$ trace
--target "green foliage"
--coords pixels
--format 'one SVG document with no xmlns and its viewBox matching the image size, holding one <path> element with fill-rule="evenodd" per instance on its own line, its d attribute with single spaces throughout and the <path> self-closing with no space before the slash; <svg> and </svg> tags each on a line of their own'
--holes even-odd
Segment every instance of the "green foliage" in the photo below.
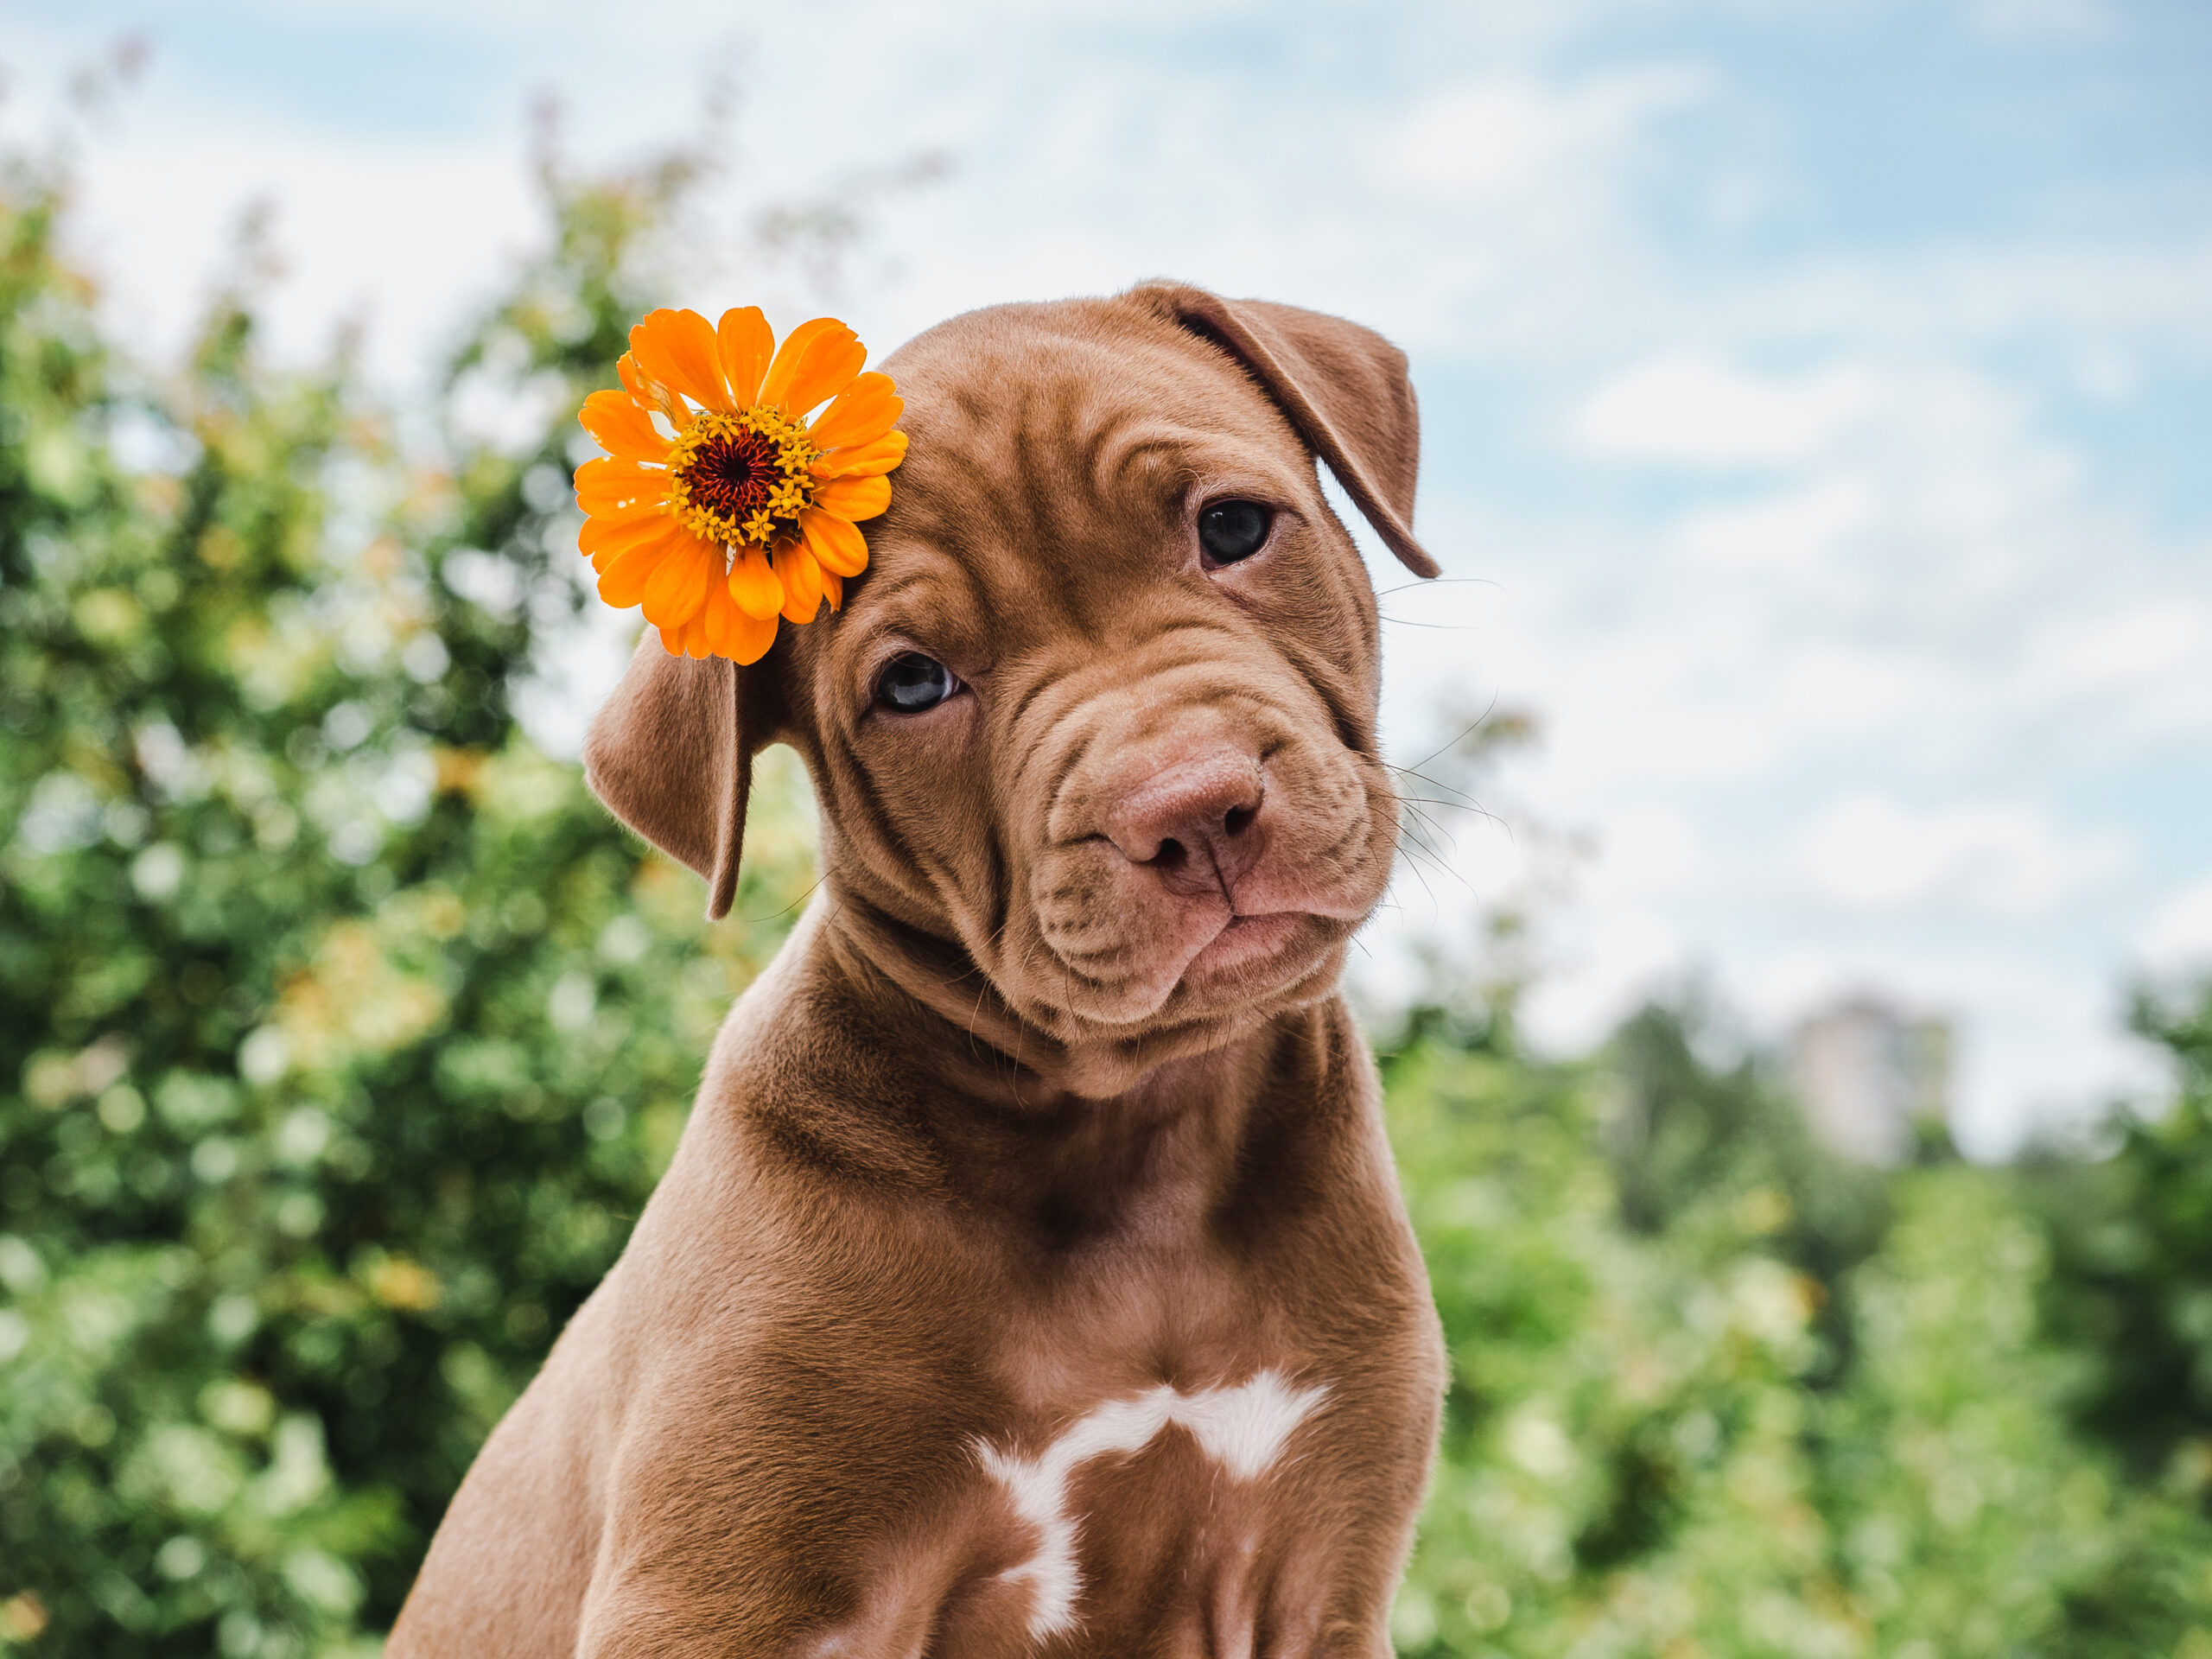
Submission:
<svg viewBox="0 0 2212 1659">
<path fill-rule="evenodd" d="M 2045 1159 L 2034 1171 L 2034 1193 L 2054 1230 L 2059 1272 L 2046 1308 L 2052 1323 L 2094 1357 L 2085 1417 L 2098 1432 L 2121 1445 L 2137 1474 L 2199 1490 L 2212 1487 L 2212 983 L 2190 992 L 2139 995 L 2133 1014 L 2135 1028 L 2172 1055 L 2179 1084 L 2169 1109 L 2152 1120 L 2123 1117 L 2116 1154 L 2095 1165 Z"/>
<path fill-rule="evenodd" d="M 207 1651 L 281 1659 L 372 1650 L 467 1459 L 614 1255 L 671 1148 L 715 1024 L 783 936 L 813 876 L 809 804 L 794 765 L 762 771 L 734 920 L 702 929 L 697 883 L 628 840 L 512 716 L 543 641 L 575 611 L 571 414 L 654 296 L 652 241 L 697 168 L 685 157 L 600 181 L 544 165 L 550 241 L 463 343 L 429 440 L 403 447 L 340 356 L 312 372 L 275 371 L 257 353 L 254 247 L 174 381 L 152 379 L 103 345 L 88 285 L 55 256 L 60 181 L 18 163 L 0 181 L 0 1649 L 86 1656 Z M 1391 1122 L 1453 1357 L 1442 1461 L 1396 1627 L 1419 1656 L 2091 1656 L 2212 1659 L 2212 995 L 2142 1004 L 2140 1027 L 2177 1057 L 2179 1097 L 2101 1162 L 1983 1171 L 1939 1155 L 1887 1176 L 1822 1159 L 1760 1060 L 1713 1062 L 1694 1013 L 1647 1009 L 1592 1060 L 1558 1065 L 1516 1050 L 1510 972 L 1471 1023 L 1428 1011 L 1385 1064 Z"/>
<path fill-rule="evenodd" d="M 1725 1224 L 1741 1195 L 1756 1192 L 1776 1217 L 1772 1252 L 1810 1277 L 1819 1346 L 1808 1382 L 1825 1386 L 1851 1363 L 1854 1334 L 1847 1276 L 1878 1244 L 1888 1217 L 1889 1194 L 1882 1174 L 1827 1155 L 1814 1144 L 1802 1114 L 1777 1082 L 1765 1058 L 1749 1052 L 1716 1063 L 1701 1059 L 1695 1049 L 1709 1017 L 1694 1002 L 1681 1007 L 1649 1004 L 1626 1020 L 1612 1038 L 1606 1054 L 1612 1098 L 1605 1131 L 1622 1222 L 1641 1234 L 1690 1236 Z"/>
<path fill-rule="evenodd" d="M 2037 1304 L 2051 1275 L 2049 1238 L 2003 1175 L 1955 1166 L 1906 1172 L 1897 1183 L 1897 1223 L 1880 1253 L 1855 1276 L 1860 1358 L 1824 1419 L 1821 1447 L 1845 1575 L 1884 1652 L 1953 1656 L 2043 1654 L 2078 1658 L 2212 1651 L 2212 1529 L 2192 1502 L 2128 1486 L 2111 1451 L 2069 1433 L 2087 1359 L 2040 1329 Z"/>
<path fill-rule="evenodd" d="M 1395 1624 L 1408 1654 L 1445 1656 L 1893 1656 L 2212 1654 L 2212 1530 L 2191 1494 L 2131 1486 L 2109 1449 L 2077 1433 L 2069 1420 L 2088 1362 L 2044 1329 L 2037 1303 L 2050 1285 L 2050 1243 L 2009 1173 L 1947 1162 L 1898 1172 L 1882 1195 L 1885 1227 L 1848 1203 L 1808 1219 L 1790 1196 L 1820 1185 L 1824 1161 L 1779 1122 L 1754 1067 L 1700 1064 L 1677 1013 L 1652 1008 L 1626 1027 L 1603 1065 L 1549 1065 L 1515 1053 L 1493 1033 L 1469 1046 L 1427 1035 L 1395 1057 L 1386 1075 L 1393 1134 L 1453 1358 L 1443 1458 Z M 1620 1117 L 1651 1115 L 1707 1155 L 1694 1179 L 1663 1184 L 1634 1166 Z"/>
<path fill-rule="evenodd" d="M 509 712 L 537 628 L 575 589 L 545 575 L 556 550 L 575 560 L 564 448 L 582 391 L 603 382 L 640 301 L 625 258 L 665 201 L 666 177 L 594 186 L 549 175 L 559 237 L 461 359 L 477 395 L 534 396 L 560 414 L 520 456 L 452 437 L 428 464 L 398 454 L 341 359 L 310 374 L 276 373 L 258 361 L 249 289 L 225 296 L 175 385 L 143 384 L 101 347 L 86 288 L 54 258 L 57 183 L 18 169 L 0 198 L 0 1634 L 75 1655 L 186 1648 L 275 1656 L 336 1650 L 390 1621 L 427 1537 L 475 1447 L 609 1262 L 674 1143 L 711 1029 L 779 939 L 812 874 L 804 783 L 789 766 L 766 773 L 736 914 L 771 918 L 701 931 L 696 881 L 641 852 L 589 798 L 575 768 L 536 753 Z"/>
</svg>

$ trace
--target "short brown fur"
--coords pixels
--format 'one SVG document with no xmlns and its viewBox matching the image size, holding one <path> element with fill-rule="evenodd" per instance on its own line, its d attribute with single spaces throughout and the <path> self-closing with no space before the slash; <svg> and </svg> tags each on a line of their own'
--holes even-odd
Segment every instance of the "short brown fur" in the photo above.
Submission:
<svg viewBox="0 0 2212 1659">
<path fill-rule="evenodd" d="M 804 756 L 822 806 L 824 886 L 804 922 L 720 1032 L 678 1152 L 624 1253 L 478 1458 L 442 1526 L 387 1649 L 391 1656 L 1120 1656 L 1377 1658 L 1433 1444 L 1443 1372 L 1439 1333 L 1382 1133 L 1373 1065 L 1335 986 L 1350 937 L 1382 895 L 1395 845 L 1397 804 L 1376 752 L 1377 612 L 1364 568 L 1318 486 L 1318 455 L 1409 568 L 1435 573 L 1410 533 L 1418 429 L 1402 355 L 1368 330 L 1314 314 L 1156 283 L 1114 299 L 999 308 L 941 324 L 893 357 L 912 445 L 843 613 L 792 631 L 754 668 L 669 658 L 649 636 L 587 743 L 591 782 L 622 818 L 709 878 L 711 914 L 730 904 L 753 753 L 783 741 Z M 1265 1373 L 1322 1393 L 1262 1473 L 1239 1477 L 1182 1428 L 1074 1467 L 1065 1497 L 1077 1522 L 1071 1621 L 1039 1636 L 1041 1533 L 985 1467 L 983 1447 L 1027 1459 L 1113 1402 L 1237 1389 Z M 925 714 L 890 712 L 871 695 L 884 664 L 905 651 L 944 662 L 964 689 Z M 1272 511 L 1262 552 L 1217 569 L 1199 556 L 1196 514 L 1229 498 Z"/>
</svg>

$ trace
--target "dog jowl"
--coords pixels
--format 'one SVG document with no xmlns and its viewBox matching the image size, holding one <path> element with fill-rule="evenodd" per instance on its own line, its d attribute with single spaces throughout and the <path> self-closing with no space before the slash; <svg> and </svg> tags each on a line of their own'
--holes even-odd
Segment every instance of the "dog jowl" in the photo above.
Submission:
<svg viewBox="0 0 2212 1659">
<path fill-rule="evenodd" d="M 824 883 L 805 920 L 722 1028 L 678 1153 L 620 1258 L 481 1454 L 450 1509 L 392 1639 L 394 1655 L 1379 1655 L 1437 1426 L 1443 1366 L 1434 1318 L 1383 1137 L 1373 1068 L 1335 985 L 1351 936 L 1383 893 L 1395 841 L 1396 804 L 1376 747 L 1379 644 L 1372 587 L 1320 487 L 1317 458 L 1409 568 L 1435 574 L 1409 531 L 1418 430 L 1402 357 L 1376 334 L 1333 318 L 1159 283 L 1112 299 L 994 308 L 941 324 L 894 356 L 911 448 L 842 613 L 785 635 L 752 667 L 642 649 L 586 746 L 592 785 L 625 822 L 708 878 L 711 915 L 731 899 L 753 754 L 780 741 L 805 758 L 822 810 Z"/>
</svg>

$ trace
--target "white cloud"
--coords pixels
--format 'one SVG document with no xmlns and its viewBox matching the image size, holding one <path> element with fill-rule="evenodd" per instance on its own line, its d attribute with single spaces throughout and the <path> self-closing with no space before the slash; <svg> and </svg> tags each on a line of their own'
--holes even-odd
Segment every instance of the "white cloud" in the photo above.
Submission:
<svg viewBox="0 0 2212 1659">
<path fill-rule="evenodd" d="M 1555 944 L 1550 960 L 1521 1005 L 1521 1018 L 1528 1035 L 1541 1046 L 1564 1053 L 1583 1050 L 1602 1039 L 1643 1000 L 1660 993 L 1681 977 L 1694 957 L 1689 944 L 1675 924 L 1656 909 L 1635 905 L 1609 908 L 1592 916 L 1586 930 L 1572 930 Z"/>
<path fill-rule="evenodd" d="M 1803 642 L 1778 664 L 1767 694 L 1771 707 L 1800 745 L 1883 742 L 1923 711 L 1942 704 L 1948 690 L 1942 668 L 1917 652 L 1892 645 L 1850 639 L 1817 639 Z"/>
<path fill-rule="evenodd" d="M 1634 459 L 1710 466 L 1769 465 L 1807 461 L 1819 454 L 1872 407 L 1875 389 L 1865 370 L 1844 364 L 1796 378 L 1758 377 L 1702 353 L 1669 355 L 1630 369 L 1603 385 L 1581 409 L 1576 421 L 1576 435 L 1594 452 Z"/>
<path fill-rule="evenodd" d="M 2158 591 L 2121 597 L 2078 613 L 2032 617 L 2012 680 L 2012 694 L 2019 703 L 2094 729 L 2099 744 L 2121 751 L 2171 741 L 2201 743 L 2212 734 L 2212 676 L 2199 666 L 2212 662 L 2212 606 L 2187 592 Z"/>
<path fill-rule="evenodd" d="M 2127 863 L 2128 839 L 2115 830 L 2068 833 L 2033 807 L 2013 802 L 1965 803 L 1917 811 L 1881 795 L 1863 792 L 1836 801 L 1817 816 L 1797 840 L 1796 864 L 1802 878 L 1816 898 L 1845 911 L 1900 912 L 1923 909 L 2024 918 L 2044 915 L 2104 884 Z"/>
<path fill-rule="evenodd" d="M 1474 203 L 1538 188 L 1555 188 L 1560 175 L 1573 172 L 1586 175 L 1654 118 L 1695 102 L 1708 90 L 1708 77 L 1690 67 L 1662 67 L 1603 75 L 1567 86 L 1529 74 L 1487 76 L 1432 92 L 1382 132 L 1376 149 L 1376 182 L 1421 197 L 1431 212 L 1441 202 Z"/>
<path fill-rule="evenodd" d="M 1591 892 L 1624 897 L 1675 896 L 1688 889 L 1701 871 L 1702 838 L 1694 820 L 1675 804 L 1648 804 L 1630 808 L 1612 817 L 1601 835 L 1586 884 Z"/>
<path fill-rule="evenodd" d="M 2212 971 L 2212 872 L 2162 899 L 2138 930 L 2133 939 L 2133 953 L 2141 968 L 2163 976 Z"/>
<path fill-rule="evenodd" d="M 340 319 L 365 323 L 373 372 L 387 384 L 421 385 L 435 351 L 455 339 L 470 308 L 494 292 L 503 260 L 522 249 L 535 228 L 536 208 L 518 143 L 467 147 L 310 141 L 281 129 L 202 130 L 188 145 L 150 128 L 99 153 L 87 171 L 97 212 L 84 252 L 106 276 L 108 308 L 136 345 L 156 355 L 173 349 L 196 321 L 210 289 L 210 275 L 227 262 L 230 236 L 249 207 L 265 201 L 273 210 L 269 235 L 283 271 L 267 312 L 275 349 L 296 359 L 327 351 Z"/>
<path fill-rule="evenodd" d="M 1677 539 L 1687 556 L 1719 571 L 1805 570 L 1818 568 L 1847 538 L 1868 528 L 1878 511 L 1872 490 L 1865 478 L 1846 473 L 1810 476 L 1781 493 L 1751 504 L 1694 512 L 1684 521 Z"/>
</svg>

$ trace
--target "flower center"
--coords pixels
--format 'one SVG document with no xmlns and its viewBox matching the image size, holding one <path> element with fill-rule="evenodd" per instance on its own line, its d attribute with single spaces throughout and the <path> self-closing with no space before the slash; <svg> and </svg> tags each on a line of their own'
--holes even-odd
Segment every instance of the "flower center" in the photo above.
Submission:
<svg viewBox="0 0 2212 1659">
<path fill-rule="evenodd" d="M 798 514 L 812 502 L 817 484 L 807 470 L 818 454 L 802 427 L 772 409 L 758 408 L 730 412 L 702 410 L 677 439 L 669 454 L 671 508 L 684 525 L 703 538 L 721 544 L 767 544 L 798 535 Z"/>
</svg>

